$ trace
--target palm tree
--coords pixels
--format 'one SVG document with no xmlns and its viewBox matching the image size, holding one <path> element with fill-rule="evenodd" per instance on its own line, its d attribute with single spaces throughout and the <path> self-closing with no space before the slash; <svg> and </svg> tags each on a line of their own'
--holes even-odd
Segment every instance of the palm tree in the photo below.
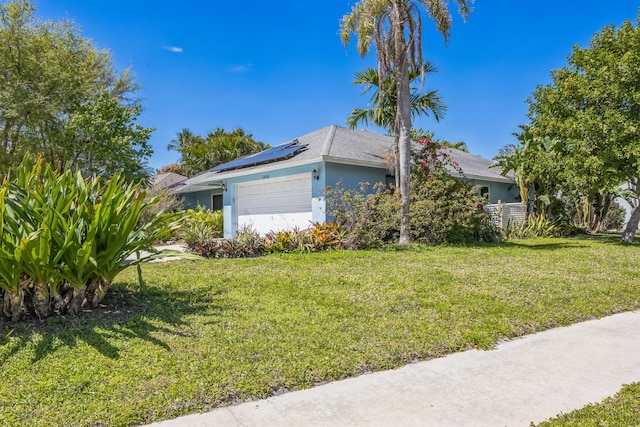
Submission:
<svg viewBox="0 0 640 427">
<path fill-rule="evenodd" d="M 395 138 L 394 162 L 396 187 L 399 187 L 399 157 L 397 153 L 399 133 L 395 127 L 397 111 L 397 98 L 391 90 L 396 84 L 394 75 L 389 75 L 384 83 L 384 90 L 388 95 L 384 100 L 380 100 L 380 82 L 378 70 L 368 67 L 356 73 L 353 84 L 363 85 L 363 95 L 373 90 L 369 103 L 370 108 L 364 109 L 357 108 L 353 110 L 346 123 L 354 130 L 361 121 L 367 126 L 370 122 L 378 126 L 386 128 Z M 428 115 L 432 113 L 436 121 L 440 120 L 446 111 L 446 107 L 437 91 L 431 91 L 421 94 L 421 88 L 412 87 L 411 92 L 411 112 L 412 118 L 418 115 Z M 410 82 L 414 81 L 423 75 L 437 71 L 430 62 L 426 62 L 421 69 L 411 68 L 409 74 Z"/>
<path fill-rule="evenodd" d="M 341 37 L 345 46 L 350 42 L 352 32 L 356 34 L 358 51 L 363 57 L 369 52 L 372 41 L 377 53 L 379 78 L 384 82 L 389 75 L 395 75 L 396 87 L 391 91 L 396 93 L 397 107 L 394 129 L 398 135 L 399 170 L 402 205 L 400 235 L 399 244 L 406 244 L 410 241 L 409 218 L 410 200 L 409 195 L 411 108 L 411 93 L 409 72 L 411 68 L 422 69 L 423 60 L 421 39 L 422 27 L 421 5 L 436 24 L 437 28 L 447 43 L 452 20 L 447 0 L 362 0 L 353 6 L 352 12 L 343 17 L 341 24 Z M 470 4 L 473 0 L 455 0 L 460 15 L 466 20 L 470 12 Z M 388 97 L 384 84 L 379 86 L 381 102 Z M 424 72 L 420 77 L 424 80 Z"/>
<path fill-rule="evenodd" d="M 386 128 L 393 133 L 397 133 L 395 127 L 395 119 L 397 112 L 397 95 L 390 90 L 396 85 L 394 74 L 387 76 L 383 91 L 389 95 L 384 99 L 380 100 L 380 85 L 379 72 L 374 68 L 368 67 L 356 73 L 353 84 L 363 85 L 362 95 L 372 92 L 368 105 L 372 106 L 366 109 L 354 108 L 346 122 L 353 130 L 360 122 L 366 125 L 370 123 Z M 443 118 L 446 108 L 441 97 L 436 90 L 420 94 L 420 88 L 411 87 L 411 116 L 433 114 L 434 119 L 438 121 Z M 438 71 L 430 62 L 426 62 L 422 67 L 417 69 L 411 68 L 409 72 L 409 80 L 413 82 L 424 75 Z"/>
<path fill-rule="evenodd" d="M 209 169 L 220 164 L 226 163 L 241 157 L 259 152 L 271 146 L 254 140 L 252 134 L 246 132 L 241 128 L 237 128 L 230 132 L 226 132 L 223 128 L 219 127 L 214 132 L 210 132 L 206 138 L 208 149 L 207 155 Z"/>
<path fill-rule="evenodd" d="M 167 146 L 167 150 L 174 150 L 180 153 L 180 166 L 183 173 L 188 176 L 194 175 L 206 169 L 203 157 L 205 153 L 204 147 L 205 141 L 201 136 L 196 135 L 187 128 L 185 128 L 178 132 L 175 138 Z"/>
<path fill-rule="evenodd" d="M 245 132 L 241 127 L 227 133 L 221 126 L 214 131 L 208 133 L 206 137 L 194 134 L 188 129 L 183 129 L 167 147 L 168 150 L 176 150 L 181 154 L 180 167 L 183 174 L 191 176 L 210 169 L 220 164 L 225 163 L 243 156 L 256 153 L 270 147 L 269 145 L 254 140 L 252 134 Z"/>
</svg>

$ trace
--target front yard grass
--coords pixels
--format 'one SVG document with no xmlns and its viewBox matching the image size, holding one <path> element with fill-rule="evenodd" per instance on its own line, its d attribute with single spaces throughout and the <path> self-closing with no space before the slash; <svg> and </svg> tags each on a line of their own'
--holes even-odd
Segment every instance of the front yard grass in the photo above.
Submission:
<svg viewBox="0 0 640 427">
<path fill-rule="evenodd" d="M 564 414 L 542 423 L 538 424 L 538 427 L 609 427 L 636 426 L 640 424 L 640 383 L 634 383 L 625 386 L 614 396 L 607 398 L 603 402 L 589 405 L 583 408 L 570 413 Z"/>
<path fill-rule="evenodd" d="M 143 266 L 145 286 L 140 290 L 134 269 L 119 276 L 100 311 L 79 317 L 51 318 L 43 325 L 13 325 L 0 320 L 0 425 L 136 425 L 178 416 L 240 401 L 307 387 L 369 371 L 386 369 L 475 347 L 490 348 L 499 340 L 640 307 L 640 265 L 637 260 L 640 244 L 621 246 L 613 235 L 590 238 L 517 241 L 496 245 L 427 247 L 416 245 L 405 249 L 278 255 L 239 260 L 176 261 Z"/>
</svg>

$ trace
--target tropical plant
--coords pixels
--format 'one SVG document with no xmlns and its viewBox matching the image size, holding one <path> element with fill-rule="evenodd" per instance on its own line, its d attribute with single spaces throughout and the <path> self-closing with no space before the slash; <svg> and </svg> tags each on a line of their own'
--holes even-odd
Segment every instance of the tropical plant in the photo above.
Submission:
<svg viewBox="0 0 640 427">
<path fill-rule="evenodd" d="M 40 318 L 70 310 L 78 315 L 86 306 L 95 307 L 101 302 L 114 279 L 125 268 L 165 256 L 181 254 L 170 251 L 159 252 L 153 248 L 154 242 L 180 227 L 182 221 L 177 214 L 171 215 L 159 211 L 143 224 L 139 222 L 141 215 L 159 201 L 159 197 L 147 199 L 144 191 L 137 185 L 129 183 L 122 175 L 116 174 L 105 184 L 97 177 L 84 179 L 80 170 L 67 169 L 58 173 L 41 157 L 31 166 L 27 154 L 18 168 L 4 180 L 0 193 L 0 284 L 3 313 L 15 321 L 19 320 L 27 313 L 32 312 Z M 149 253 L 129 263 L 126 258 L 143 251 Z"/>
<path fill-rule="evenodd" d="M 534 196 L 531 210 L 536 216 L 548 217 L 550 213 L 551 201 L 556 195 L 562 172 L 558 159 L 559 154 L 554 150 L 558 142 L 547 137 L 543 138 L 536 136 L 534 130 L 531 125 L 520 125 L 521 132 L 512 133 L 518 140 L 520 144 L 510 144 L 501 149 L 498 155 L 494 157 L 495 162 L 492 166 L 499 166 L 503 176 L 512 170 L 519 189 L 521 202 L 525 205 L 525 211 L 528 215 L 530 208 L 530 196 Z"/>
<path fill-rule="evenodd" d="M 196 244 L 207 240 L 221 238 L 223 235 L 223 215 L 222 211 L 211 211 L 201 205 L 194 209 L 190 209 L 185 212 L 185 222 L 183 227 L 178 231 L 177 235 L 188 245 Z"/>
<path fill-rule="evenodd" d="M 561 224 L 544 216 L 533 215 L 529 215 L 525 221 L 517 224 L 509 223 L 507 226 L 505 234 L 507 239 L 526 239 L 540 237 L 558 237 L 563 234 Z"/>
<path fill-rule="evenodd" d="M 362 85 L 362 95 L 372 92 L 368 103 L 369 108 L 365 109 L 355 108 L 346 121 L 350 128 L 356 128 L 359 123 L 372 124 L 388 129 L 390 133 L 396 134 L 395 123 L 397 112 L 397 102 L 396 95 L 393 89 L 396 85 L 395 75 L 391 74 L 386 77 L 383 90 L 380 89 L 380 81 L 378 71 L 374 68 L 368 67 L 355 74 L 353 84 Z M 413 86 L 411 90 L 411 112 L 412 118 L 418 115 L 426 115 L 432 114 L 435 120 L 439 121 L 444 115 L 446 108 L 437 90 L 421 93 L 421 88 Z M 416 69 L 410 67 L 409 74 L 410 82 L 414 82 L 421 77 L 438 71 L 429 61 Z M 386 98 L 380 99 L 381 93 L 387 93 Z"/>
<path fill-rule="evenodd" d="M 353 6 L 352 12 L 344 16 L 341 23 L 341 38 L 346 47 L 349 43 L 353 32 L 357 35 L 357 50 L 363 56 L 368 53 L 373 41 L 378 59 L 378 73 L 380 81 L 385 82 L 388 76 L 393 75 L 396 80 L 395 92 L 397 105 L 394 129 L 398 133 L 399 187 L 402 202 L 399 244 L 407 244 L 411 240 L 410 225 L 410 162 L 411 140 L 410 136 L 411 124 L 411 82 L 409 74 L 411 69 L 421 70 L 424 63 L 422 52 L 422 23 L 420 6 L 424 8 L 428 15 L 435 20 L 437 28 L 447 42 L 451 25 L 451 16 L 447 0 L 428 1 L 424 0 L 413 1 L 403 0 L 362 0 Z M 460 15 L 466 20 L 470 12 L 469 0 L 456 0 Z M 379 86 L 380 94 L 379 99 L 382 103 L 388 96 L 383 83 Z M 420 78 L 424 79 L 424 72 Z"/>
<path fill-rule="evenodd" d="M 328 250 L 340 247 L 346 235 L 346 232 L 343 221 L 335 221 L 316 222 L 308 229 L 315 251 Z"/>
<path fill-rule="evenodd" d="M 186 243 L 191 252 L 210 258 L 231 258 L 254 257 L 270 253 L 294 253 L 327 251 L 341 247 L 346 233 L 342 222 L 328 221 L 322 223 L 316 222 L 306 229 L 299 229 L 272 231 L 262 237 L 249 226 L 242 227 L 233 239 L 223 239 L 214 237 L 210 234 L 204 234 L 197 240 L 194 232 L 193 240 Z"/>
</svg>

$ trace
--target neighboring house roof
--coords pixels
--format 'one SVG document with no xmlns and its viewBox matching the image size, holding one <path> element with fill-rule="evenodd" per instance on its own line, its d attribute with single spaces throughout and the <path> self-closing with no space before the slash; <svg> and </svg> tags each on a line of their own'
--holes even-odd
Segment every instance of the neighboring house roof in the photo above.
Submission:
<svg viewBox="0 0 640 427">
<path fill-rule="evenodd" d="M 255 173 L 265 172 L 270 170 L 322 161 L 387 169 L 391 167 L 388 159 L 394 145 L 394 137 L 364 130 L 354 130 L 334 125 L 330 125 L 316 131 L 297 137 L 297 143 L 306 147 L 283 159 L 256 164 L 252 159 L 256 158 L 260 153 L 244 157 L 245 161 L 234 163 L 248 166 L 231 169 L 218 167 L 190 178 L 175 188 L 178 193 L 194 192 L 214 188 L 216 182 L 220 183 L 224 179 Z M 466 177 L 471 178 L 502 182 L 512 182 L 511 178 L 500 175 L 500 169 L 496 167 L 490 169 L 491 161 L 456 149 L 449 149 L 452 158 L 459 163 Z M 292 140 L 284 144 L 292 144 Z"/>
<path fill-rule="evenodd" d="M 183 181 L 187 179 L 187 177 L 182 175 L 171 172 L 163 173 L 152 176 L 149 179 L 149 183 L 151 186 L 162 187 L 170 187 L 175 184 L 179 182 Z"/>
</svg>

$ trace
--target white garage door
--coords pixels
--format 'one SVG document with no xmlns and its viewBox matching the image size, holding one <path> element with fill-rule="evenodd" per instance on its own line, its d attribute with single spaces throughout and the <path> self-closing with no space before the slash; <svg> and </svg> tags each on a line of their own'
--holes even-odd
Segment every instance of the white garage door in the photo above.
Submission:
<svg viewBox="0 0 640 427">
<path fill-rule="evenodd" d="M 249 226 L 263 235 L 271 231 L 286 230 L 296 228 L 304 229 L 309 227 L 312 219 L 312 204 L 311 173 L 279 178 L 267 179 L 238 184 L 236 190 L 237 223 L 239 228 Z"/>
</svg>

